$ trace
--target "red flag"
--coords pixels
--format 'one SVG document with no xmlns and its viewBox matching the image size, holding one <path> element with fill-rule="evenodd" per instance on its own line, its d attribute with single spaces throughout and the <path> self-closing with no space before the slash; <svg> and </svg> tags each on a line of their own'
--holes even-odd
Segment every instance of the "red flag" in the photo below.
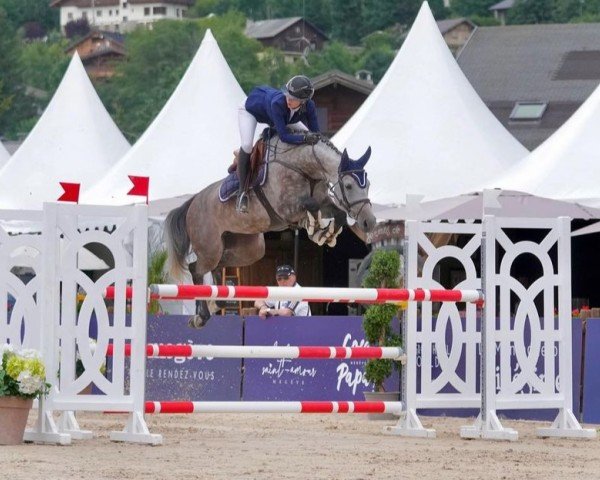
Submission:
<svg viewBox="0 0 600 480">
<path fill-rule="evenodd" d="M 133 186 L 128 193 L 128 195 L 144 196 L 148 199 L 149 189 L 149 177 L 145 177 L 129 175 L 128 176 L 132 183 Z"/>
<path fill-rule="evenodd" d="M 80 184 L 78 183 L 59 182 L 64 192 L 57 200 L 59 201 L 72 202 L 78 203 L 80 190 Z"/>
</svg>

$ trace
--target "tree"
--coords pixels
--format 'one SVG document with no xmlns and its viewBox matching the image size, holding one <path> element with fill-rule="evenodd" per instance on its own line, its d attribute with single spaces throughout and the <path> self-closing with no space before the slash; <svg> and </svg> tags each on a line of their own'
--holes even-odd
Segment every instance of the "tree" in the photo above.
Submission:
<svg viewBox="0 0 600 480">
<path fill-rule="evenodd" d="M 365 51 L 361 59 L 361 68 L 370 71 L 372 74 L 374 83 L 378 83 L 386 72 L 395 57 L 395 51 L 388 46 L 382 46 Z"/>
<path fill-rule="evenodd" d="M 59 84 L 67 68 L 70 58 L 65 52 L 67 42 L 63 40 L 55 43 L 32 42 L 23 46 L 19 62 L 22 79 L 22 83 L 50 93 L 54 92 Z"/>
<path fill-rule="evenodd" d="M 19 60 L 21 52 L 21 45 L 15 31 L 4 10 L 0 8 L 0 55 L 0 136 L 15 137 L 19 132 L 19 124 L 22 119 L 35 115 L 35 111 L 31 102 L 25 95 L 25 86 L 20 82 L 19 67 Z"/>
<path fill-rule="evenodd" d="M 308 57 L 308 64 L 304 70 L 305 75 L 314 76 L 324 73 L 329 70 L 333 69 L 337 69 L 350 74 L 354 74 L 357 69 L 357 65 L 355 57 L 344 44 L 338 41 L 335 41 L 325 46 L 320 52 L 313 52 Z"/>
<path fill-rule="evenodd" d="M 490 16 L 490 12 L 489 8 L 496 3 L 499 3 L 495 0 L 454 0 L 451 4 L 451 9 L 459 16 L 466 17 L 470 17 L 475 15 L 484 17 L 486 16 Z"/>
<path fill-rule="evenodd" d="M 553 21 L 553 0 L 516 0 L 514 6 L 508 11 L 507 22 L 511 24 L 524 24 L 549 23 Z"/>
<path fill-rule="evenodd" d="M 90 32 L 90 27 L 87 18 L 81 18 L 79 19 L 70 21 L 66 23 L 64 28 L 65 32 L 65 36 L 70 39 L 78 37 L 82 37 L 86 35 Z"/>
<path fill-rule="evenodd" d="M 8 21 L 15 30 L 28 22 L 39 22 L 46 30 L 58 29 L 59 25 L 59 14 L 58 9 L 50 8 L 50 0 L 0 0 L 0 8 L 6 11 Z"/>
<path fill-rule="evenodd" d="M 362 15 L 362 2 L 359 0 L 331 0 L 332 37 L 338 40 L 347 42 L 351 44 L 358 44 L 359 41 L 363 34 Z"/>
</svg>

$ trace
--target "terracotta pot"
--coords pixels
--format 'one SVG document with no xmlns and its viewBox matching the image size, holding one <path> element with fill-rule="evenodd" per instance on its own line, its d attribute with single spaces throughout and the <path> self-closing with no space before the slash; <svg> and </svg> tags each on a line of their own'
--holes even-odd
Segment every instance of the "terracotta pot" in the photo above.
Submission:
<svg viewBox="0 0 600 480">
<path fill-rule="evenodd" d="M 31 408 L 33 403 L 33 399 L 28 399 L 12 396 L 2 396 L 0 399 L 0 445 L 16 445 L 22 443 L 28 417 Z"/>
</svg>

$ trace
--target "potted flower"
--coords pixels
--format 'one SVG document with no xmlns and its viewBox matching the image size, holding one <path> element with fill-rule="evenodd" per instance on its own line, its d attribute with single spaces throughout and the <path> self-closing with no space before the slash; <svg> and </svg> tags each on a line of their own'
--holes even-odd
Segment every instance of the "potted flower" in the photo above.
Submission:
<svg viewBox="0 0 600 480">
<path fill-rule="evenodd" d="M 393 331 L 392 321 L 399 311 L 398 305 L 392 304 L 376 304 L 368 307 L 363 318 L 363 327 L 367 341 L 374 346 L 401 346 L 401 340 L 399 335 Z M 379 250 L 374 253 L 369 270 L 363 281 L 363 286 L 367 288 L 400 288 L 400 256 L 397 250 Z M 376 359 L 367 361 L 365 373 L 365 378 L 374 385 L 374 392 L 364 392 L 367 399 L 371 399 L 375 396 L 379 397 L 386 396 L 385 400 L 398 401 L 398 392 L 385 392 L 385 382 L 392 374 L 395 369 L 400 370 L 400 362 L 389 359 Z"/>
<path fill-rule="evenodd" d="M 23 440 L 23 436 L 29 412 L 34 398 L 47 394 L 50 385 L 46 383 L 45 366 L 38 351 L 31 349 L 17 349 L 10 345 L 6 344 L 1 348 L 0 381 L 0 426 L 0 444 L 7 445 L 20 444 Z"/>
</svg>

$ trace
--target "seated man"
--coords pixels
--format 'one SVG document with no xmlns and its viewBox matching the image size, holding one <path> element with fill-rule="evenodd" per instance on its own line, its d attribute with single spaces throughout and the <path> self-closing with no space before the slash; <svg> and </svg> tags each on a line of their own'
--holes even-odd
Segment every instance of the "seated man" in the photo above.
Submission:
<svg viewBox="0 0 600 480">
<path fill-rule="evenodd" d="M 312 316 L 308 302 L 302 301 L 271 301 L 257 300 L 254 307 L 259 308 L 259 316 L 264 319 L 269 316 Z M 276 270 L 276 278 L 278 286 L 285 287 L 299 286 L 296 280 L 296 273 L 292 266 L 288 265 L 279 265 Z"/>
</svg>

